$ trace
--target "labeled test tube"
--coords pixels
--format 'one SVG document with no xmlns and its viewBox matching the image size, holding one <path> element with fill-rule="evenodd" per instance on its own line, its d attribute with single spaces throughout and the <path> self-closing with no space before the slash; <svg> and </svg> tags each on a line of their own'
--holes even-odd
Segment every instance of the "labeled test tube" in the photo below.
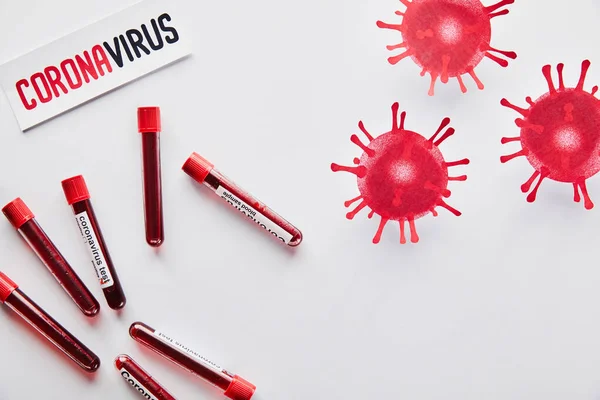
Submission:
<svg viewBox="0 0 600 400">
<path fill-rule="evenodd" d="M 132 358 L 127 355 L 121 354 L 115 360 L 115 366 L 125 380 L 146 399 L 163 400 L 177 400 L 174 396 L 167 392 L 165 388 L 135 362 Z"/>
<path fill-rule="evenodd" d="M 100 307 L 98 302 L 94 297 L 50 239 L 37 222 L 34 215 L 24 202 L 19 197 L 5 206 L 2 211 L 6 217 L 24 238 L 32 249 L 54 277 L 75 303 L 84 314 L 89 317 L 95 316 L 99 311 Z"/>
<path fill-rule="evenodd" d="M 161 173 L 160 140 L 161 122 L 160 111 L 160 107 L 140 107 L 138 110 L 138 128 L 142 141 L 142 161 L 143 183 L 146 240 L 150 246 L 157 247 L 163 243 L 164 237 Z"/>
<path fill-rule="evenodd" d="M 90 196 L 84 177 L 80 175 L 62 181 L 62 185 L 68 204 L 72 206 L 73 211 L 85 245 L 89 252 L 92 264 L 109 307 L 113 309 L 121 309 L 126 303 L 125 295 L 108 250 L 93 208 L 90 200 Z"/>
<path fill-rule="evenodd" d="M 87 372 L 95 372 L 100 366 L 100 358 L 95 354 L 55 320 L 18 288 L 18 285 L 2 272 L 0 272 L 0 302 L 4 303 L 40 333 L 79 366 Z"/>
<path fill-rule="evenodd" d="M 181 169 L 198 182 L 203 184 L 215 192 L 219 197 L 239 211 L 248 218 L 280 241 L 292 247 L 298 246 L 301 242 L 303 237 L 301 231 L 251 195 L 246 191 L 242 189 L 221 173 L 207 160 L 198 154 L 194 152 L 187 160 Z"/>
<path fill-rule="evenodd" d="M 224 391 L 224 395 L 234 400 L 250 400 L 256 390 L 256 386 L 237 375 L 232 374 L 225 369 L 211 361 L 201 355 L 170 336 L 155 330 L 147 325 L 140 322 L 136 322 L 131 325 L 129 332 L 132 338 L 142 344 L 190 372 L 202 378 L 216 387 Z"/>
</svg>

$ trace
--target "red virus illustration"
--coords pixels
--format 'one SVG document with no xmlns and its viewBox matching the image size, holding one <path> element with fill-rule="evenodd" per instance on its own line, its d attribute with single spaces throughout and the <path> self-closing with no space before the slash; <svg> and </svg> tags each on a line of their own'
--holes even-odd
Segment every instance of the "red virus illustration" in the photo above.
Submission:
<svg viewBox="0 0 600 400">
<path fill-rule="evenodd" d="M 353 219 L 357 213 L 366 207 L 370 207 L 369 219 L 376 213 L 382 218 L 372 243 L 379 243 L 384 227 L 389 220 L 399 221 L 400 233 L 400 243 L 406 243 L 405 230 L 405 221 L 409 223 L 411 241 L 416 244 L 419 240 L 415 227 L 415 220 L 429 213 L 437 216 L 436 207 L 441 206 L 457 216 L 462 214 L 443 200 L 452 194 L 447 188 L 449 181 L 465 181 L 468 176 L 448 177 L 448 167 L 470 164 L 468 159 L 446 163 L 438 146 L 456 132 L 449 126 L 438 140 L 438 136 L 449 124 L 451 119 L 445 118 L 433 136 L 428 140 L 419 134 L 404 128 L 406 112 L 401 113 L 400 125 L 398 122 L 399 104 L 395 103 L 392 107 L 393 122 L 391 131 L 374 138 L 365 128 L 363 122 L 359 122 L 358 126 L 369 142 L 367 146 L 355 134 L 351 136 L 351 141 L 363 150 L 361 158 L 354 158 L 354 167 L 343 166 L 333 163 L 331 167 L 332 172 L 345 171 L 356 175 L 360 195 L 344 203 L 347 208 L 359 201 L 358 205 L 345 216 L 349 219 Z"/>
<path fill-rule="evenodd" d="M 431 77 L 429 95 L 433 96 L 436 82 L 439 77 L 445 85 L 452 76 L 456 78 L 463 93 L 467 91 L 461 75 L 469 74 L 481 91 L 485 87 L 477 76 L 474 69 L 486 56 L 503 67 L 508 66 L 508 61 L 492 53 L 496 53 L 514 60 L 517 56 L 515 52 L 509 51 L 502 51 L 491 47 L 491 18 L 510 13 L 507 9 L 497 11 L 502 7 L 514 3 L 514 0 L 503 0 L 494 5 L 486 7 L 478 0 L 399 0 L 407 9 L 403 12 L 396 10 L 396 14 L 403 17 L 402 24 L 390 24 L 377 20 L 377 27 L 401 32 L 403 43 L 387 46 L 390 51 L 404 48 L 405 52 L 387 59 L 392 66 L 409 56 L 422 68 L 421 77 L 428 73 Z"/>
<path fill-rule="evenodd" d="M 522 193 L 528 193 L 536 179 L 539 179 L 527 197 L 528 202 L 534 202 L 540 185 L 545 178 L 561 182 L 572 183 L 574 190 L 574 202 L 580 202 L 582 193 L 586 210 L 595 207 L 587 192 L 586 180 L 600 171 L 600 101 L 594 96 L 599 86 L 594 86 L 590 94 L 584 91 L 584 84 L 591 61 L 585 60 L 582 64 L 579 82 L 575 88 L 565 88 L 563 77 L 564 64 L 558 64 L 559 85 L 557 89 L 552 78 L 550 65 L 544 66 L 542 70 L 549 87 L 549 92 L 543 95 L 534 102 L 530 97 L 525 98 L 530 107 L 525 109 L 512 104 L 506 99 L 501 99 L 501 104 L 520 113 L 524 117 L 516 119 L 516 125 L 521 128 L 520 137 L 502 138 L 502 144 L 520 141 L 522 148 L 519 152 L 501 158 L 502 164 L 520 156 L 525 156 L 535 170 L 530 179 L 521 186 Z"/>
</svg>

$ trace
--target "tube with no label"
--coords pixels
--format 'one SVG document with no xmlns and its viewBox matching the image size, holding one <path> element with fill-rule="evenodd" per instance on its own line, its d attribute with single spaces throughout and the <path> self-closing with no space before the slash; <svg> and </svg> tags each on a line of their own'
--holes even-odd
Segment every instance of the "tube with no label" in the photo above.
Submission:
<svg viewBox="0 0 600 400">
<path fill-rule="evenodd" d="M 198 182 L 203 184 L 215 192 L 219 197 L 242 213 L 252 221 L 282 242 L 293 247 L 298 246 L 301 242 L 303 237 L 301 231 L 261 202 L 220 173 L 211 163 L 198 154 L 194 152 L 187 160 L 181 169 Z"/>
<path fill-rule="evenodd" d="M 128 355 L 122 354 L 115 359 L 115 366 L 127 383 L 128 383 L 146 399 L 157 400 L 177 400 L 174 396 L 168 393 L 166 389 L 131 358 Z"/>
<path fill-rule="evenodd" d="M 32 249 L 75 303 L 86 316 L 91 317 L 95 316 L 99 311 L 100 307 L 98 302 L 94 297 L 50 239 L 37 222 L 34 215 L 24 202 L 19 197 L 5 206 L 2 211 L 9 221 L 25 239 Z"/>
<path fill-rule="evenodd" d="M 198 353 L 169 336 L 161 332 L 155 330 L 147 325 L 140 322 L 136 322 L 131 325 L 129 332 L 132 338 L 142 344 L 183 368 L 202 378 L 223 391 L 224 395 L 234 400 L 250 400 L 256 390 L 256 386 L 237 375 L 232 374 L 225 369 L 204 357 Z"/>
<path fill-rule="evenodd" d="M 23 292 L 18 287 L 8 276 L 0 271 L 0 301 L 9 307 L 79 366 L 87 372 L 95 372 L 100 366 L 100 358 L 95 354 L 49 315 Z"/>
<path fill-rule="evenodd" d="M 140 107 L 138 110 L 138 130 L 141 135 L 142 145 L 142 164 L 144 201 L 145 221 L 146 241 L 150 246 L 157 247 L 161 245 L 164 241 L 163 207 L 162 202 L 162 191 L 161 168 L 160 145 L 161 119 L 159 107 Z"/>
<path fill-rule="evenodd" d="M 124 307 L 126 303 L 125 295 L 108 250 L 93 208 L 90 199 L 90 195 L 85 181 L 83 176 L 79 175 L 62 181 L 62 185 L 68 204 L 72 206 L 73 211 L 85 245 L 89 252 L 91 257 L 91 261 L 108 305 L 113 309 L 120 309 Z"/>
</svg>

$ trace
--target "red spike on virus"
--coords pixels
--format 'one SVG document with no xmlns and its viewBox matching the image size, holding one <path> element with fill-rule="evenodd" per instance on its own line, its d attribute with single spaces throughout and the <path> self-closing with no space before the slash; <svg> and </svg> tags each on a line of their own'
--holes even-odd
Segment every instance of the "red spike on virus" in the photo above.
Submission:
<svg viewBox="0 0 600 400">
<path fill-rule="evenodd" d="M 395 103 L 392 107 L 393 122 L 391 131 L 374 138 L 365 128 L 361 120 L 358 126 L 367 139 L 369 144 L 364 144 L 357 135 L 351 135 L 351 141 L 363 150 L 361 158 L 354 158 L 354 167 L 341 166 L 335 163 L 331 164 L 331 171 L 345 171 L 356 175 L 360 196 L 345 202 L 346 208 L 357 202 L 357 206 L 345 216 L 351 220 L 358 212 L 367 207 L 371 209 L 368 218 L 377 214 L 382 218 L 372 243 L 379 243 L 384 227 L 389 220 L 399 221 L 400 239 L 401 244 L 406 243 L 405 222 L 409 223 L 411 242 L 416 243 L 419 239 L 415 227 L 415 220 L 429 213 L 437 216 L 436 207 L 441 206 L 457 216 L 462 214 L 447 204 L 443 199 L 449 197 L 451 193 L 447 188 L 449 181 L 465 181 L 467 176 L 448 177 L 448 167 L 469 164 L 469 160 L 465 159 L 453 162 L 445 162 L 443 156 L 438 147 L 441 143 L 454 134 L 455 130 L 449 126 L 450 118 L 445 118 L 433 136 L 428 140 L 419 134 L 404 128 L 406 113 L 402 111 L 399 125 L 398 116 L 399 104 Z M 441 131 L 445 132 L 438 138 Z"/>
<path fill-rule="evenodd" d="M 501 157 L 501 162 L 505 163 L 519 156 L 525 156 L 535 171 L 528 181 L 521 186 L 523 194 L 529 192 L 533 183 L 538 180 L 527 198 L 528 202 L 534 202 L 541 183 L 546 178 L 561 182 L 571 183 L 574 188 L 574 202 L 581 202 L 580 190 L 586 209 L 592 209 L 594 205 L 587 192 L 586 180 L 600 171 L 600 101 L 594 96 L 599 86 L 594 87 L 590 93 L 584 91 L 584 84 L 591 61 L 585 60 L 582 64 L 580 77 L 576 88 L 565 88 L 563 77 L 564 64 L 558 64 L 559 85 L 557 89 L 552 78 L 550 65 L 544 66 L 542 70 L 549 87 L 549 92 L 534 101 L 529 97 L 525 98 L 530 107 L 525 109 L 512 104 L 507 99 L 502 99 L 501 104 L 516 111 L 524 117 L 515 120 L 517 126 L 521 128 L 520 137 L 502 138 L 502 144 L 520 141 L 522 149 L 514 154 Z"/>
<path fill-rule="evenodd" d="M 421 77 L 429 72 L 431 79 L 429 95 L 433 96 L 436 82 L 439 77 L 444 85 L 452 77 L 456 78 L 463 93 L 467 91 L 461 75 L 469 74 L 481 91 L 485 87 L 473 70 L 486 56 L 505 68 L 509 62 L 496 54 L 498 54 L 514 60 L 517 56 L 515 52 L 498 50 L 490 46 L 491 36 L 491 18 L 508 14 L 508 9 L 499 10 L 505 6 L 514 3 L 514 0 L 503 0 L 493 5 L 486 7 L 478 0 L 399 0 L 407 9 L 403 12 L 397 10 L 396 14 L 403 17 L 402 24 L 392 24 L 376 21 L 379 28 L 396 30 L 400 32 L 403 40 L 400 44 L 387 46 L 388 50 L 406 49 L 400 54 L 387 59 L 392 66 L 409 56 L 422 68 Z"/>
</svg>

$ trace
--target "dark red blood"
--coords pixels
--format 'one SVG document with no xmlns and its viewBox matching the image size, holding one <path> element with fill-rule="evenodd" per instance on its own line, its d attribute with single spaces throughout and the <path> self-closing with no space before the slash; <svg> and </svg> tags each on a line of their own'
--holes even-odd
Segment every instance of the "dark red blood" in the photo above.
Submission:
<svg viewBox="0 0 600 400">
<path fill-rule="evenodd" d="M 135 379 L 135 380 L 145 387 L 143 388 L 147 390 L 151 393 L 142 393 L 139 387 L 135 388 L 147 398 L 151 394 L 158 400 L 176 400 L 175 397 L 168 393 L 164 387 L 150 375 L 138 364 L 130 357 L 126 355 L 119 355 L 115 360 L 115 365 L 118 370 L 122 371 L 121 374 L 131 385 L 130 377 Z"/>
<path fill-rule="evenodd" d="M 99 304 L 87 287 L 73 269 L 44 231 L 35 219 L 31 219 L 18 228 L 28 243 L 58 282 L 84 314 L 89 317 L 93 317 L 98 314 L 100 308 Z"/>
<path fill-rule="evenodd" d="M 95 372 L 100 366 L 100 358 L 48 314 L 32 300 L 19 289 L 15 289 L 6 300 L 6 304 L 15 311 L 30 324 L 41 334 L 70 358 L 79 366 L 87 372 Z"/>
<path fill-rule="evenodd" d="M 548 178 L 556 181 L 572 183 L 574 187 L 574 201 L 581 201 L 580 190 L 585 201 L 585 207 L 590 209 L 594 206 L 588 195 L 585 180 L 600 172 L 600 101 L 593 96 L 599 88 L 594 87 L 590 93 L 584 91 L 583 87 L 590 62 L 586 60 L 582 64 L 581 76 L 575 89 L 565 87 L 563 76 L 563 64 L 558 65 L 559 82 L 557 88 L 551 76 L 551 66 L 547 65 L 542 69 L 550 90 L 535 101 L 528 97 L 529 108 L 525 109 L 511 104 L 507 99 L 502 99 L 501 104 L 518 112 L 524 117 L 516 120 L 517 126 L 521 128 L 520 137 L 502 138 L 502 143 L 521 141 L 522 150 L 510 155 L 501 157 L 503 163 L 520 156 L 525 156 L 536 171 L 522 187 L 522 192 L 528 192 L 534 183 L 539 178 L 533 190 L 528 196 L 529 203 L 535 201 L 537 193 L 543 179 Z"/>
<path fill-rule="evenodd" d="M 161 166 L 160 149 L 160 132 L 142 132 L 142 139 L 143 184 L 144 196 L 145 220 L 146 240 L 149 245 L 155 247 L 159 247 L 164 241 L 163 205 L 162 200 Z"/>
<path fill-rule="evenodd" d="M 256 199 L 246 191 L 237 185 L 228 178 L 213 169 L 205 178 L 205 182 L 215 190 L 222 187 L 234 195 L 247 204 L 249 204 L 263 214 L 269 220 L 290 234 L 292 237 L 288 244 L 293 247 L 298 245 L 302 242 L 303 238 L 302 232 L 292 224 L 276 213 L 271 209 Z"/>
<path fill-rule="evenodd" d="M 222 390 L 227 390 L 231 383 L 232 379 L 224 374 L 219 374 L 207 367 L 196 359 L 178 348 L 156 337 L 154 329 L 143 323 L 139 322 L 134 322 L 130 327 L 129 333 L 133 339 L 146 346 L 152 350 L 183 368 L 201 377 Z"/>
<path fill-rule="evenodd" d="M 116 270 L 109 252 L 105 241 L 92 205 L 90 200 L 86 199 L 75 203 L 72 205 L 75 215 L 85 211 L 89 217 L 91 228 L 94 232 L 98 241 L 97 244 L 105 258 L 106 263 L 105 267 L 109 270 L 114 282 L 112 286 L 106 287 L 102 289 L 109 307 L 116 310 L 124 307 L 126 303 L 126 299 L 120 280 L 117 275 Z"/>
</svg>

